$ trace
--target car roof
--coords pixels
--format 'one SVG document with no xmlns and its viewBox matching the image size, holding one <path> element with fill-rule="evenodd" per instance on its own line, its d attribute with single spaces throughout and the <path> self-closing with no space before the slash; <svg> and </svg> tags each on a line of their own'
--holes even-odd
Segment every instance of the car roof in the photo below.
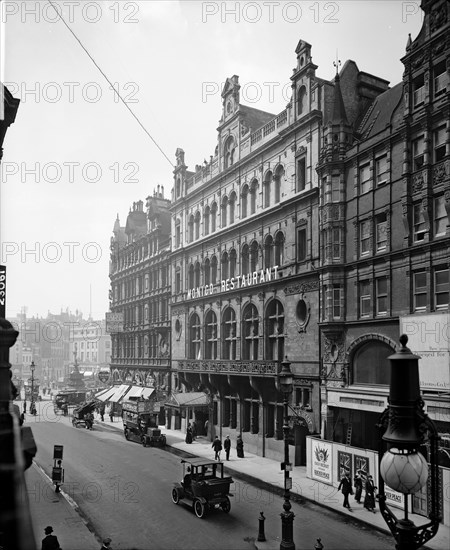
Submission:
<svg viewBox="0 0 450 550">
<path fill-rule="evenodd" d="M 193 466 L 204 466 L 214 464 L 223 464 L 223 463 L 208 459 L 202 458 L 186 458 L 181 460 L 181 463 L 185 463 L 189 464 Z"/>
</svg>

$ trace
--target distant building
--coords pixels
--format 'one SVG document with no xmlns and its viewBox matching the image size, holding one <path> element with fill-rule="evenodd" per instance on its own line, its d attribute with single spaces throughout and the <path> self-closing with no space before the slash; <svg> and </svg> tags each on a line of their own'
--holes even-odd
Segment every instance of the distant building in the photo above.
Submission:
<svg viewBox="0 0 450 550">
<path fill-rule="evenodd" d="M 157 191 L 147 198 L 145 211 L 142 201 L 135 202 L 128 215 L 125 227 L 121 227 L 118 217 L 114 226 L 111 244 L 110 281 L 111 279 L 110 312 L 123 316 L 123 325 L 118 331 L 111 334 L 112 344 L 111 369 L 112 382 L 116 384 L 123 383 L 152 387 L 167 395 L 171 386 L 170 368 L 171 364 L 171 331 L 169 313 L 169 303 L 171 290 L 169 261 L 170 243 L 170 200 L 164 198 L 164 189 L 158 185 Z"/>
</svg>

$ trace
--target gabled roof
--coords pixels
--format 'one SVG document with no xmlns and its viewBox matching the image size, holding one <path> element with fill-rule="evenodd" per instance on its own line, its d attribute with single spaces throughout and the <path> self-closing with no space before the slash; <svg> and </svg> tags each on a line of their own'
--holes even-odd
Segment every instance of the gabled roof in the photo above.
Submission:
<svg viewBox="0 0 450 550">
<path fill-rule="evenodd" d="M 394 112 L 402 98 L 403 83 L 401 82 L 392 88 L 376 97 L 370 106 L 368 112 L 369 116 L 364 117 L 363 121 L 358 129 L 358 132 L 364 141 L 382 131 L 391 124 L 391 119 Z"/>
</svg>

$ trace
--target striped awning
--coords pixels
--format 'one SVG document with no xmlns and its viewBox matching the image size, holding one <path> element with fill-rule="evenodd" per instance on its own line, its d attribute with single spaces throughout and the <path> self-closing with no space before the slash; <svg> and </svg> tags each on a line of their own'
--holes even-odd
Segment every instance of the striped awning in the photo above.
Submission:
<svg viewBox="0 0 450 550">
<path fill-rule="evenodd" d="M 120 402 L 131 387 L 132 386 L 125 384 L 123 384 L 117 387 L 115 392 L 109 399 L 110 403 L 111 402 L 117 403 Z"/>
<path fill-rule="evenodd" d="M 126 395 L 127 400 L 128 399 L 133 398 L 141 398 L 147 399 L 154 393 L 155 389 L 151 387 L 136 386 L 132 386 L 130 390 Z"/>
</svg>

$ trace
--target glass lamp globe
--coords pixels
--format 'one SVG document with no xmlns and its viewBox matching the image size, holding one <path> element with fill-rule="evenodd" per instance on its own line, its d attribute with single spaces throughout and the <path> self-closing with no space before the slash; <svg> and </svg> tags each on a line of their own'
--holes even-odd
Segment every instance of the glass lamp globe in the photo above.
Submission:
<svg viewBox="0 0 450 550">
<path fill-rule="evenodd" d="M 386 484 L 393 489 L 404 494 L 413 494 L 418 492 L 426 483 L 428 476 L 428 465 L 423 455 L 419 452 L 410 453 L 397 449 L 393 448 L 384 454 L 380 464 L 380 472 Z"/>
</svg>

